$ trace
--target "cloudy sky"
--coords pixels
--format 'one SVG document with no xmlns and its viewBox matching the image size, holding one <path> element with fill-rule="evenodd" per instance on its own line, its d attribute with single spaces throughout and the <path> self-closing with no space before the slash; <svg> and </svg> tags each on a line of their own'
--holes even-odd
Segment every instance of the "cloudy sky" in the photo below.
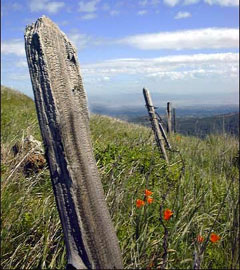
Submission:
<svg viewBox="0 0 240 270">
<path fill-rule="evenodd" d="M 26 61 L 23 36 L 26 25 L 35 21 L 39 16 L 46 15 L 52 19 L 77 47 L 82 76 L 90 104 L 108 104 L 109 106 L 136 105 L 143 103 L 142 92 L 143 87 L 148 88 L 151 93 L 161 96 L 161 102 L 171 101 L 181 105 L 208 104 L 238 104 L 239 44 L 238 22 L 239 18 L 239 0 L 92 0 L 88 1 L 68 0 L 14 0 L 2 0 L 2 42 L 1 46 L 2 60 L 1 72 L 2 84 L 19 90 L 32 97 L 33 96 L 31 84 Z"/>
</svg>

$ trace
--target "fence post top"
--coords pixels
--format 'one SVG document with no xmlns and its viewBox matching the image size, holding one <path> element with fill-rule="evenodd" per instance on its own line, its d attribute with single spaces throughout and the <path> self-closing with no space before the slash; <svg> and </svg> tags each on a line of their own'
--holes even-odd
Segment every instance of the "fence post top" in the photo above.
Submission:
<svg viewBox="0 0 240 270">
<path fill-rule="evenodd" d="M 64 35 L 65 35 L 59 28 L 57 24 L 53 22 L 50 18 L 44 15 L 43 15 L 36 20 L 36 21 L 31 24 L 28 24 L 25 29 L 25 31 L 28 31 L 34 28 L 35 28 L 35 30 L 43 26 L 44 25 L 52 26 L 53 27 L 58 30 Z M 26 36 L 26 33 L 25 34 Z"/>
</svg>

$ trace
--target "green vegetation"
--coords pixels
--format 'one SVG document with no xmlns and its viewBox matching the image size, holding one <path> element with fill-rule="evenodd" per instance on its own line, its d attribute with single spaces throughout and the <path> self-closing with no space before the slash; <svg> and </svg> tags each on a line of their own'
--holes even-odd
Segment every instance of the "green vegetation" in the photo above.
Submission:
<svg viewBox="0 0 240 270">
<path fill-rule="evenodd" d="M 2 143 L 8 143 L 11 141 L 15 141 L 19 140 L 23 136 L 30 135 L 30 134 L 40 140 L 40 135 L 37 118 L 35 110 L 35 105 L 32 99 L 21 93 L 12 89 L 6 88 L 8 87 L 1 86 L 1 124 L 2 130 L 1 137 Z"/>
<path fill-rule="evenodd" d="M 182 134 L 186 135 L 190 135 L 202 137 L 202 138 L 205 137 L 210 134 L 222 134 L 226 133 L 234 136 L 239 136 L 239 113 L 228 113 L 230 114 L 226 114 L 208 117 L 198 118 L 179 118 L 175 121 L 177 121 L 177 131 Z"/>
<path fill-rule="evenodd" d="M 238 142 L 235 137 L 228 136 L 210 135 L 204 139 L 174 135 L 171 139 L 171 143 L 178 152 L 170 152 L 170 166 L 166 165 L 155 146 L 153 134 L 149 128 L 127 123 L 106 116 L 92 115 L 90 120 L 94 150 L 107 201 L 122 251 L 125 268 L 159 268 L 163 264 L 172 269 L 193 269 L 194 252 L 207 243 L 206 248 L 203 253 L 201 268 L 208 269 L 237 269 L 239 262 L 239 192 L 238 187 L 239 170 Z M 35 268 L 46 269 L 60 269 L 65 267 L 65 250 L 61 226 L 56 208 L 47 165 L 39 171 L 26 175 L 23 170 L 27 153 L 24 137 L 31 134 L 40 141 L 40 135 L 34 105 L 31 99 L 17 92 L 3 88 L 2 95 L 2 148 L 1 152 L 2 194 L 2 238 L 1 261 L 3 269 L 31 269 Z M 136 208 L 136 199 L 144 199 L 145 188 L 152 191 L 153 203 Z M 214 232 L 222 238 L 215 243 L 206 240 L 210 232 Z M 163 220 L 163 212 L 168 207 L 175 214 L 168 220 Z M 20 150 L 14 154 L 12 148 L 17 142 Z M 201 243 L 197 242 L 197 235 L 203 236 L 205 241 Z"/>
<path fill-rule="evenodd" d="M 201 138 L 205 138 L 206 136 L 214 134 L 219 135 L 227 134 L 238 137 L 239 135 L 239 115 L 238 111 L 233 113 L 224 114 L 218 115 L 205 117 L 187 116 L 176 117 L 176 131 L 181 134 L 189 136 L 196 136 Z M 145 116 L 141 117 L 137 117 L 128 120 L 131 122 L 139 124 L 146 126 L 150 126 L 148 117 Z M 167 123 L 166 117 L 163 116 L 164 123 Z"/>
</svg>

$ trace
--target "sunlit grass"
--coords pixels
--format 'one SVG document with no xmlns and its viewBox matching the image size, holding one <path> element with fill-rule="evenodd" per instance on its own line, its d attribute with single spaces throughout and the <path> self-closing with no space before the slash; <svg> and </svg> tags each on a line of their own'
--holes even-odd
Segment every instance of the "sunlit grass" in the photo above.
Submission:
<svg viewBox="0 0 240 270">
<path fill-rule="evenodd" d="M 124 266 L 129 269 L 138 268 L 159 268 L 164 262 L 169 269 L 192 269 L 194 262 L 194 252 L 199 250 L 205 244 L 197 242 L 198 234 L 202 236 L 205 242 L 210 232 L 216 233 L 221 239 L 215 243 L 208 242 L 202 256 L 201 268 L 208 269 L 236 269 L 239 262 L 239 227 L 238 180 L 239 176 L 237 159 L 238 153 L 238 142 L 235 138 L 228 136 L 209 136 L 203 140 L 193 137 L 186 137 L 179 135 L 172 136 L 171 143 L 174 149 L 180 151 L 181 156 L 176 152 L 168 153 L 170 157 L 170 167 L 162 159 L 154 143 L 154 137 L 150 129 L 120 121 L 107 117 L 92 115 L 90 122 L 94 152 L 102 181 L 108 206 L 118 237 L 123 256 Z M 2 162 L 1 166 L 2 178 L 2 238 L 1 261 L 3 269 L 31 269 L 35 268 L 46 269 L 65 269 L 66 255 L 61 227 L 52 190 L 50 176 L 46 165 L 41 171 L 26 176 L 23 171 L 24 158 L 27 153 L 24 147 L 24 136 L 32 134 L 35 138 L 40 139 L 40 133 L 37 123 L 34 105 L 31 100 L 19 98 L 18 94 L 5 92 L 2 98 L 2 115 L 5 119 L 2 123 L 2 147 L 1 152 Z M 139 207 L 135 206 L 137 199 L 145 200 L 145 189 L 152 192 L 153 203 Z M 23 150 L 14 156 L 12 147 L 17 141 Z M 164 211 L 167 207 L 174 213 L 168 220 L 164 220 Z M 167 254 L 165 254 L 164 243 L 167 244 Z M 168 234 L 166 239 L 166 230 Z"/>
</svg>

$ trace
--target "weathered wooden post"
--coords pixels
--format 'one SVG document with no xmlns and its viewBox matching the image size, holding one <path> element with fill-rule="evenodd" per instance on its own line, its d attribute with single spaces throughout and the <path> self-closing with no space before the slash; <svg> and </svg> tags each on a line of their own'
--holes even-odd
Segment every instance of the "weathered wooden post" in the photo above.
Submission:
<svg viewBox="0 0 240 270">
<path fill-rule="evenodd" d="M 176 111 L 174 107 L 172 111 L 173 113 L 173 133 L 176 133 Z"/>
<path fill-rule="evenodd" d="M 170 136 L 172 133 L 172 107 L 171 102 L 167 102 L 167 131 Z"/>
<path fill-rule="evenodd" d="M 164 139 L 160 129 L 160 125 L 161 125 L 158 121 L 155 111 L 150 94 L 148 90 L 144 88 L 143 89 L 143 94 L 145 99 L 146 105 L 149 115 L 152 126 L 153 131 L 155 135 L 155 140 L 156 138 L 157 145 L 162 153 L 164 158 L 168 164 L 168 159 L 164 144 Z"/>
<path fill-rule="evenodd" d="M 171 146 L 167 138 L 167 136 L 162 124 L 161 125 L 160 119 L 160 115 L 158 121 L 158 122 L 161 133 L 161 134 L 163 137 L 165 142 L 168 149 L 171 150 Z"/>
<path fill-rule="evenodd" d="M 52 184 L 63 229 L 67 253 L 67 269 L 110 269 L 123 268 L 121 254 L 117 238 L 104 197 L 104 194 L 93 153 L 90 136 L 87 102 L 80 73 L 76 50 L 67 38 L 51 20 L 43 16 L 33 24 L 26 27 L 25 36 L 25 47 L 35 100 L 38 117 L 51 175 Z"/>
</svg>

